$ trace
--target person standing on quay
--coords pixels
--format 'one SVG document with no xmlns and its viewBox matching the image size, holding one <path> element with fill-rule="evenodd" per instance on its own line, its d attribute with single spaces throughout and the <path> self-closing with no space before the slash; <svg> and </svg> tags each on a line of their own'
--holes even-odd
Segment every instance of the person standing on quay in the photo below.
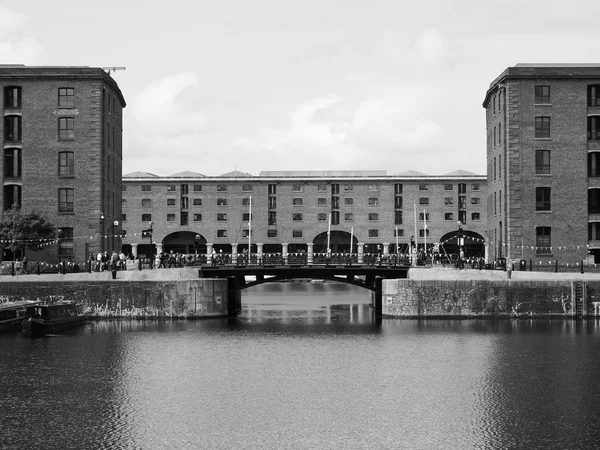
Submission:
<svg viewBox="0 0 600 450">
<path fill-rule="evenodd" d="M 110 261 L 112 275 L 112 279 L 116 279 L 119 261 L 119 257 L 115 250 L 113 250 L 112 253 Z"/>
<path fill-rule="evenodd" d="M 96 257 L 96 269 L 94 269 L 98 272 L 101 272 L 102 270 L 102 252 L 98 252 L 97 256 Z"/>
</svg>

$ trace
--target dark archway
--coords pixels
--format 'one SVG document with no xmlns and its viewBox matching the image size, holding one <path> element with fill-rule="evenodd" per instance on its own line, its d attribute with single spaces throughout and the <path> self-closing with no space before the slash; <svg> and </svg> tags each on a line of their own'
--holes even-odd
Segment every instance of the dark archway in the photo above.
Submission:
<svg viewBox="0 0 600 450">
<path fill-rule="evenodd" d="M 352 252 L 357 253 L 358 238 L 345 231 L 335 230 L 330 232 L 329 240 L 331 252 L 334 253 L 349 253 L 351 245 L 350 244 L 352 237 Z M 315 237 L 313 241 L 314 246 L 313 249 L 314 253 L 327 253 L 327 245 L 328 239 L 327 232 L 323 232 Z"/>
<path fill-rule="evenodd" d="M 162 242 L 163 244 L 163 251 L 168 254 L 172 249 L 175 253 L 190 254 L 206 254 L 207 240 L 201 234 L 188 231 L 180 231 L 169 234 L 163 238 Z"/>
<path fill-rule="evenodd" d="M 479 234 L 475 232 L 467 230 L 462 230 L 462 235 L 464 239 L 464 247 L 465 257 L 485 257 L 485 239 Z M 439 252 L 442 256 L 446 254 L 451 255 L 458 255 L 458 230 L 443 235 L 440 241 L 439 248 Z"/>
</svg>

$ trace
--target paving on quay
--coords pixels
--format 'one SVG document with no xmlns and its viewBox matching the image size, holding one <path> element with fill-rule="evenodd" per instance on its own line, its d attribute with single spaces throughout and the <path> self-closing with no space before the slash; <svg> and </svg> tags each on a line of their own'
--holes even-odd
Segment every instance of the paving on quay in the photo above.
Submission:
<svg viewBox="0 0 600 450">
<path fill-rule="evenodd" d="M 467 269 L 459 270 L 455 268 L 434 266 L 425 268 L 410 268 L 408 274 L 408 278 L 418 280 L 504 280 L 508 279 L 508 272 L 501 270 L 489 270 Z M 582 280 L 600 280 L 600 273 L 561 272 L 525 271 L 513 271 L 510 275 L 510 279 L 515 280 Z"/>
</svg>

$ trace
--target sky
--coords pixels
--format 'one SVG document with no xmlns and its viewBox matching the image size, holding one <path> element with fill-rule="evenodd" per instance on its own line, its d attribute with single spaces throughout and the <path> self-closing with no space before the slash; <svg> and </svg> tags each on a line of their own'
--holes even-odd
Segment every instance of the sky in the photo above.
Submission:
<svg viewBox="0 0 600 450">
<path fill-rule="evenodd" d="M 127 67 L 112 73 L 125 98 L 123 142 L 123 174 L 140 171 L 166 176 L 187 170 L 214 177 L 235 170 L 257 175 L 262 171 L 320 170 L 385 170 L 389 175 L 413 170 L 436 176 L 461 169 L 482 175 L 486 173 L 485 114 L 482 103 L 490 83 L 508 67 L 520 63 L 600 63 L 600 28 L 596 24 L 600 5 L 590 0 L 550 1 L 507 0 L 496 3 L 469 0 L 405 2 L 394 0 L 303 0 L 221 0 L 119 1 L 85 2 L 80 0 L 0 2 L 0 64 Z"/>
</svg>

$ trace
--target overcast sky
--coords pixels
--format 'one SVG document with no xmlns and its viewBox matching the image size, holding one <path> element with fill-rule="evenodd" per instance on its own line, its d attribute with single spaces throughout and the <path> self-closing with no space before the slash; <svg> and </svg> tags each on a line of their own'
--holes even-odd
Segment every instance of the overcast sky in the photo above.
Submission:
<svg viewBox="0 0 600 450">
<path fill-rule="evenodd" d="M 385 170 L 390 174 L 413 170 L 435 175 L 461 169 L 486 174 L 485 116 L 482 102 L 490 82 L 507 67 L 520 62 L 600 62 L 600 28 L 596 22 L 600 7 L 596 2 L 579 0 L 532 2 L 509 0 L 498 3 L 469 0 L 439 1 L 359 0 L 213 0 L 127 1 L 105 0 L 101 2 L 21 0 L 0 5 L 0 62 L 45 65 L 125 66 L 126 70 L 113 73 L 128 103 L 124 113 L 124 172 L 145 171 L 164 176 L 189 169 L 213 177 L 236 169 L 256 175 L 263 170 Z"/>
</svg>

